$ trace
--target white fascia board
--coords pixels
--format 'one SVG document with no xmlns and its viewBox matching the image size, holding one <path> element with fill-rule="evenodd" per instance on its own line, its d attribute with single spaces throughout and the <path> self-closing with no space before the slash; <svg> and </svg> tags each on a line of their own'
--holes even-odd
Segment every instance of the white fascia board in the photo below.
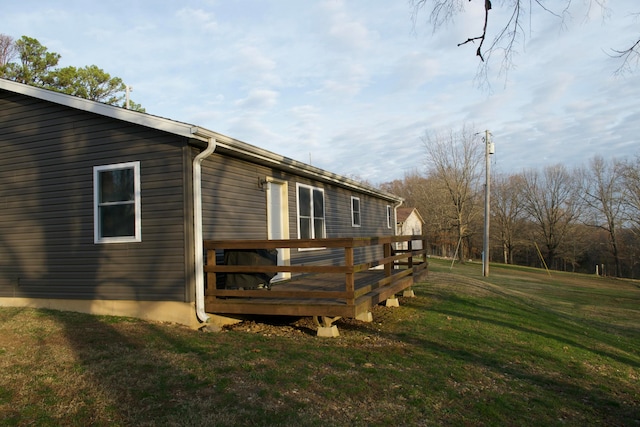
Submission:
<svg viewBox="0 0 640 427">
<path fill-rule="evenodd" d="M 41 88 L 19 83 L 4 79 L 0 79 L 0 89 L 2 89 L 65 106 L 135 124 L 156 129 L 178 135 L 193 138 L 197 128 L 192 125 L 171 120 L 156 116 L 98 102 Z"/>
</svg>

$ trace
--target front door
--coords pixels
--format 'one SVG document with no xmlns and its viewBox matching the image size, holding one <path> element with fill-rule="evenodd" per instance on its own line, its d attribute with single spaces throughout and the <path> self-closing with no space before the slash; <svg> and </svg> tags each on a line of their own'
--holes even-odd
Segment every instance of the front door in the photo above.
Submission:
<svg viewBox="0 0 640 427">
<path fill-rule="evenodd" d="M 288 219 L 289 217 L 287 197 L 287 183 L 283 181 L 272 180 L 268 179 L 266 184 L 267 202 L 267 236 L 269 240 L 282 239 L 289 239 L 289 226 Z M 289 265 L 290 255 L 290 249 L 286 248 L 278 248 L 278 265 Z M 271 280 L 274 282 L 290 278 L 290 273 L 284 273 L 280 272 Z"/>
</svg>

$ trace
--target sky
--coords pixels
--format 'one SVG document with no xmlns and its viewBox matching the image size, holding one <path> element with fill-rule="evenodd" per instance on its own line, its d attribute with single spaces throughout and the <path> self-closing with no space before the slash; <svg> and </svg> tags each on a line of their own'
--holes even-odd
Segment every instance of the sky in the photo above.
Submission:
<svg viewBox="0 0 640 427">
<path fill-rule="evenodd" d="M 408 0 L 128 0 L 93 1 L 81 0 L 4 2 L 0 16 L 0 32 L 17 39 L 26 34 L 62 57 L 59 66 L 96 65 L 133 87 L 132 99 L 143 106 L 148 113 L 196 125 L 321 168 L 376 185 L 426 170 L 429 156 L 424 137 L 469 128 L 479 131 L 478 145 L 487 129 L 495 145 L 491 171 L 508 174 L 562 164 L 570 168 L 587 165 L 594 156 L 625 159 L 640 155 L 640 65 L 620 75 L 621 60 L 611 57 L 612 49 L 626 49 L 640 37 L 640 4 L 635 0 L 609 0 L 609 11 L 589 6 L 590 0 L 574 0 L 562 18 L 525 1 L 522 37 L 517 39 L 513 66 L 506 73 L 497 54 L 490 59 L 486 81 L 478 78 L 479 59 L 472 43 L 458 47 L 458 43 L 481 33 L 484 12 L 479 1 L 465 2 L 466 12 L 435 31 L 424 11 L 415 20 Z M 494 0 L 486 45 L 503 26 L 511 12 Z"/>
</svg>

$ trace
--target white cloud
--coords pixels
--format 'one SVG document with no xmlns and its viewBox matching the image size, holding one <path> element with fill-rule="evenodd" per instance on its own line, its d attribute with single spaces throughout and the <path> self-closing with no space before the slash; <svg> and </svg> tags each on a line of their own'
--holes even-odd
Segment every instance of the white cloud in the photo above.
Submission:
<svg viewBox="0 0 640 427">
<path fill-rule="evenodd" d="M 357 94 L 369 84 L 369 71 L 360 63 L 343 64 L 334 71 L 334 75 L 323 83 L 323 91 L 331 96 L 340 98 L 353 96 Z"/>
<path fill-rule="evenodd" d="M 210 32 L 218 30 L 218 24 L 213 14 L 201 9 L 196 9 L 187 7 L 181 9 L 176 12 L 176 16 L 185 24 L 196 29 L 200 29 L 207 32 Z"/>
<path fill-rule="evenodd" d="M 441 62 L 429 57 L 425 52 L 411 51 L 398 58 L 395 63 L 392 74 L 397 82 L 398 86 L 404 89 L 417 89 L 435 77 L 440 74 L 441 66 Z"/>
<path fill-rule="evenodd" d="M 236 106 L 245 110 L 250 110 L 254 111 L 265 110 L 272 108 L 277 104 L 279 94 L 275 91 L 267 89 L 255 89 L 250 91 L 247 97 L 238 100 L 234 103 Z"/>
<path fill-rule="evenodd" d="M 329 15 L 329 22 L 327 31 L 333 42 L 333 46 L 339 49 L 354 50 L 366 50 L 371 46 L 372 38 L 371 33 L 364 23 L 357 19 L 357 17 L 352 17 L 348 14 L 347 7 L 349 5 L 340 0 L 329 0 L 323 4 Z"/>
<path fill-rule="evenodd" d="M 259 75 L 273 71 L 276 67 L 276 61 L 266 55 L 263 50 L 256 46 L 249 45 L 247 46 L 240 46 L 238 49 L 236 58 L 238 62 L 234 68 L 234 70 L 249 74 Z"/>
<path fill-rule="evenodd" d="M 625 78 L 612 78 L 618 62 L 605 54 L 612 48 L 623 48 L 638 35 L 637 22 L 627 12 L 640 12 L 637 0 L 618 0 L 610 5 L 613 14 L 603 23 L 597 13 L 584 22 L 584 2 L 574 2 L 573 19 L 563 31 L 559 19 L 537 8 L 526 34 L 526 45 L 518 44 L 517 68 L 510 71 L 507 83 L 496 73 L 501 64 L 493 62 L 492 93 L 478 90 L 473 81 L 479 61 L 474 55 L 477 45 L 455 46 L 480 30 L 483 18 L 482 2 L 465 2 L 466 12 L 433 35 L 423 12 L 413 29 L 408 3 L 379 0 L 335 0 L 312 3 L 289 0 L 274 2 L 247 0 L 242 2 L 185 0 L 178 6 L 170 2 L 113 0 L 105 3 L 69 0 L 53 9 L 45 0 L 24 0 L 3 5 L 3 32 L 14 37 L 32 36 L 63 56 L 63 65 L 97 65 L 135 87 L 133 98 L 153 114 L 196 124 L 305 162 L 310 152 L 315 166 L 377 182 L 400 176 L 425 162 L 419 140 L 426 130 L 458 128 L 465 123 L 493 132 L 497 152 L 492 161 L 504 172 L 559 162 L 574 166 L 595 154 L 629 157 L 638 153 L 637 136 L 640 132 L 640 85 L 636 84 L 640 70 Z M 495 3 L 490 22 L 492 35 L 507 16 Z"/>
</svg>

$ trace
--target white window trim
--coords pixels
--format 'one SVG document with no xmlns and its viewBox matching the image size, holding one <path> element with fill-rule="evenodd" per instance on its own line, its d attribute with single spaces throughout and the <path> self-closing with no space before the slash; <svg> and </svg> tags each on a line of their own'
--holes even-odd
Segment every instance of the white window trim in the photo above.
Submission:
<svg viewBox="0 0 640 427">
<path fill-rule="evenodd" d="M 362 209 L 361 202 L 359 197 L 351 196 L 351 211 L 352 227 L 361 227 L 362 219 Z M 358 200 L 358 212 L 357 210 L 359 224 L 355 222 L 355 215 L 356 211 L 354 209 L 354 200 Z"/>
<path fill-rule="evenodd" d="M 315 237 L 315 228 L 313 222 L 313 217 L 312 218 L 311 227 L 312 239 L 321 238 L 326 238 L 327 235 L 326 230 L 326 199 L 324 189 L 322 188 L 299 183 L 296 183 L 296 209 L 297 223 L 296 223 L 298 239 L 301 239 L 300 218 L 300 211 L 299 188 L 307 188 L 311 190 L 311 196 L 310 200 L 311 204 L 311 214 L 313 215 L 313 191 L 317 190 L 321 192 L 323 196 L 323 232 L 324 236 L 320 237 Z M 322 246 L 317 248 L 298 248 L 298 251 L 302 251 L 317 250 L 324 249 Z"/>
<path fill-rule="evenodd" d="M 392 228 L 393 216 L 392 206 L 388 205 L 386 207 L 387 224 L 387 228 L 390 229 Z"/>
<path fill-rule="evenodd" d="M 120 243 L 141 242 L 141 203 L 140 180 L 140 161 L 130 162 L 106 165 L 98 166 L 93 166 L 93 182 L 94 198 L 93 202 L 94 212 L 94 243 L 98 244 L 107 243 Z M 134 194 L 135 216 L 134 236 L 110 237 L 100 237 L 99 212 L 98 206 L 99 200 L 98 174 L 104 171 L 120 169 L 130 169 L 131 167 L 134 171 Z"/>
</svg>

